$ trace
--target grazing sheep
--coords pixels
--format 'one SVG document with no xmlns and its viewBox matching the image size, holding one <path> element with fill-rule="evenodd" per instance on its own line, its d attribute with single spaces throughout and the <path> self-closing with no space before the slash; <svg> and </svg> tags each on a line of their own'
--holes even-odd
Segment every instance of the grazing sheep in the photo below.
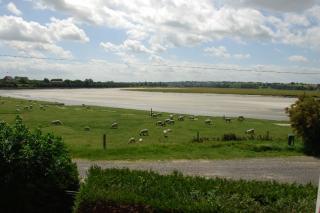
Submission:
<svg viewBox="0 0 320 213">
<path fill-rule="evenodd" d="M 87 127 L 84 127 L 85 132 L 86 131 L 90 131 L 90 127 L 89 126 L 85 126 Z"/>
<path fill-rule="evenodd" d="M 255 129 L 253 128 L 251 129 L 246 130 L 246 132 L 244 133 L 249 134 L 253 134 L 251 135 L 255 134 Z"/>
<path fill-rule="evenodd" d="M 30 104 L 29 109 L 32 109 L 33 107 L 33 105 L 31 105 Z"/>
<path fill-rule="evenodd" d="M 179 116 L 178 119 L 178 121 L 184 121 L 184 116 Z"/>
<path fill-rule="evenodd" d="M 140 137 L 138 141 L 140 142 L 143 142 L 143 139 L 141 138 Z"/>
<path fill-rule="evenodd" d="M 169 118 L 172 119 L 174 119 L 174 115 L 172 114 L 170 114 Z"/>
<path fill-rule="evenodd" d="M 166 130 L 168 133 L 173 131 L 170 129 L 166 129 Z"/>
<path fill-rule="evenodd" d="M 140 131 L 139 135 L 142 136 L 149 136 L 149 134 L 148 129 L 144 129 L 140 130 Z"/>
<path fill-rule="evenodd" d="M 225 118 L 226 123 L 231 123 L 232 119 L 230 118 Z"/>
<path fill-rule="evenodd" d="M 16 112 L 19 113 L 20 113 L 20 109 L 16 109 Z"/>
<path fill-rule="evenodd" d="M 24 106 L 24 110 L 29 110 L 29 106 Z"/>
<path fill-rule="evenodd" d="M 114 122 L 113 124 L 112 122 L 111 128 L 113 129 L 117 129 L 118 127 L 118 123 Z"/>
<path fill-rule="evenodd" d="M 52 123 L 50 124 L 57 125 L 63 125 L 63 123 L 59 120 L 54 120 L 50 122 Z"/>
<path fill-rule="evenodd" d="M 167 130 L 163 130 L 163 134 L 166 139 L 168 136 L 167 132 L 168 134 Z"/>
<path fill-rule="evenodd" d="M 244 116 L 239 116 L 238 119 L 238 121 L 244 121 L 245 120 Z"/>
<path fill-rule="evenodd" d="M 136 141 L 134 137 L 133 137 L 131 137 L 128 141 L 129 144 L 137 142 Z"/>
<path fill-rule="evenodd" d="M 171 119 L 169 119 L 168 124 L 173 125 L 175 124 L 175 121 Z"/>
<path fill-rule="evenodd" d="M 161 121 L 157 121 L 156 124 L 156 126 L 165 126 L 165 123 Z"/>
<path fill-rule="evenodd" d="M 205 122 L 205 124 L 210 125 L 212 124 L 212 120 L 210 119 L 206 119 Z"/>
<path fill-rule="evenodd" d="M 195 120 L 195 116 L 194 115 L 190 115 L 189 118 L 191 120 Z"/>
<path fill-rule="evenodd" d="M 42 105 L 40 105 L 40 110 L 45 110 L 44 106 Z"/>
</svg>

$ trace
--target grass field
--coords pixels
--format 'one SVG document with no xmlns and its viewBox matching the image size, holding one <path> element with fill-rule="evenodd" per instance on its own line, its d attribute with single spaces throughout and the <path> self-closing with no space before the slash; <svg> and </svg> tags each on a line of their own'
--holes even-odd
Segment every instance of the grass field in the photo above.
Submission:
<svg viewBox="0 0 320 213">
<path fill-rule="evenodd" d="M 189 93 L 204 93 L 225 94 L 231 94 L 252 95 L 260 95 L 277 96 L 281 96 L 296 97 L 305 93 L 312 96 L 316 97 L 320 97 L 320 91 L 313 91 L 291 90 L 269 89 L 253 89 L 231 88 L 200 88 L 195 87 L 191 88 L 148 88 L 130 89 L 127 90 L 137 91 L 156 92 L 160 92 Z"/>
<path fill-rule="evenodd" d="M 160 212 L 269 212 L 291 212 L 314 212 L 317 191 L 316 187 L 309 185 L 281 184 L 274 182 L 231 180 L 217 178 L 213 179 L 208 179 L 197 177 L 185 177 L 178 173 L 170 175 L 160 175 L 153 172 L 121 170 L 115 169 L 100 170 L 100 168 L 92 168 L 89 172 L 87 180 L 82 186 L 76 200 L 75 212 L 112 212 L 112 209 L 123 210 L 117 212 Z"/>
<path fill-rule="evenodd" d="M 287 142 L 287 134 L 292 132 L 291 128 L 287 126 L 280 126 L 273 124 L 282 122 L 265 120 L 247 119 L 241 122 L 234 119 L 231 123 L 227 123 L 220 117 L 213 118 L 213 125 L 206 125 L 204 121 L 208 117 L 198 117 L 198 120 L 175 121 L 175 125 L 165 127 L 160 127 L 155 125 L 156 120 L 163 120 L 169 117 L 169 114 L 163 113 L 161 117 L 155 119 L 150 117 L 149 112 L 143 111 L 90 106 L 89 108 L 80 106 L 65 106 L 50 104 L 42 111 L 39 106 L 46 103 L 40 102 L 7 98 L 2 97 L 0 101 L 0 119 L 10 123 L 14 122 L 15 117 L 20 113 L 26 125 L 32 129 L 40 128 L 45 132 L 53 132 L 55 135 L 62 136 L 65 142 L 69 148 L 73 158 L 102 159 L 110 160 L 121 159 L 133 160 L 140 159 L 223 159 L 253 157 L 283 156 L 302 155 L 302 142 L 298 139 L 294 147 L 288 147 Z M 253 127 L 256 131 L 256 135 L 265 135 L 268 130 L 272 139 L 271 141 L 262 141 L 257 139 L 241 141 L 219 141 L 224 133 L 234 133 L 240 137 L 246 137 L 245 131 Z M 146 128 L 149 129 L 149 136 L 142 136 L 143 141 L 138 143 L 128 144 L 129 138 L 134 137 L 138 140 L 140 138 L 139 131 Z M 200 137 L 206 139 L 202 143 L 192 142 L 198 130 L 200 134 Z M 102 135 L 107 134 L 107 149 L 103 151 L 102 144 Z M 168 138 L 163 137 L 163 129 L 171 128 L 172 132 L 168 134 Z M 62 120 L 63 125 L 59 126 L 52 125 L 51 120 Z M 120 128 L 116 129 L 109 128 L 113 122 L 118 122 Z M 28 106 L 33 105 L 32 109 L 24 109 L 24 106 Z M 86 126 L 90 127 L 90 131 L 85 131 Z M 19 108 L 20 112 L 15 111 Z"/>
</svg>

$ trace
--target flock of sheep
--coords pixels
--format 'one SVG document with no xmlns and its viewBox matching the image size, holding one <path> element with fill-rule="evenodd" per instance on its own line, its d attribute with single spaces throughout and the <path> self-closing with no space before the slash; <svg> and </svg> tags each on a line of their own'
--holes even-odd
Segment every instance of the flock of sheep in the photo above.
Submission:
<svg viewBox="0 0 320 213">
<path fill-rule="evenodd" d="M 175 118 L 176 116 L 178 121 L 184 121 L 186 117 L 185 115 L 177 115 L 171 114 L 168 116 L 170 117 L 163 120 L 157 120 L 155 123 L 156 126 L 164 127 L 169 126 L 171 126 L 175 124 Z M 149 130 L 147 129 L 141 129 L 139 132 L 140 139 L 139 137 L 138 142 L 142 142 L 143 140 L 142 136 L 149 136 Z M 168 128 L 169 129 L 163 129 L 162 133 L 163 133 L 164 138 L 168 138 L 168 134 L 172 132 L 172 129 Z M 155 119 L 161 117 L 162 117 L 162 113 L 155 113 L 151 111 L 150 116 Z M 212 119 L 208 118 L 203 122 L 207 125 L 212 125 L 213 123 Z M 115 122 L 111 124 L 111 129 L 117 129 L 119 125 L 117 122 Z M 128 141 L 129 144 L 137 142 L 137 141 L 134 137 L 130 137 Z M 255 129 L 249 129 L 244 133 L 248 134 L 252 134 L 251 135 L 255 133 Z M 228 118 L 224 116 L 223 115 L 223 119 L 227 122 L 225 123 L 231 123 L 232 119 L 233 118 Z M 197 116 L 191 115 L 187 117 L 190 119 L 188 120 L 198 120 Z M 245 120 L 243 116 L 240 116 L 236 119 L 241 122 Z"/>
<path fill-rule="evenodd" d="M 185 115 L 177 115 L 171 114 L 168 116 L 170 117 L 163 120 L 157 120 L 155 123 L 156 126 L 162 127 L 171 126 L 175 124 L 175 119 L 176 117 L 179 122 L 185 121 L 186 117 Z M 149 136 L 149 130 L 147 129 L 141 129 L 139 132 L 140 139 L 139 137 L 138 142 L 142 142 L 143 140 L 142 136 Z M 168 128 L 162 130 L 162 133 L 164 138 L 168 138 L 170 133 L 172 132 L 172 129 Z M 156 119 L 162 117 L 162 113 L 156 113 L 151 110 L 150 117 Z M 59 120 L 52 120 L 51 123 L 53 125 L 63 125 L 63 122 Z M 212 119 L 208 118 L 203 121 L 207 125 L 212 125 L 213 123 Z M 111 124 L 111 129 L 118 129 L 119 125 L 116 121 Z M 34 109 L 32 104 L 29 105 L 23 106 L 24 111 L 25 110 L 30 110 Z M 255 129 L 251 128 L 253 129 L 249 129 L 244 133 L 252 135 L 255 134 Z M 226 123 L 230 123 L 232 122 L 232 118 L 227 117 L 223 116 L 222 118 L 224 119 Z M 46 110 L 47 107 L 48 109 L 48 105 L 44 105 L 40 104 L 39 106 L 40 110 Z M 136 137 L 133 137 L 129 138 L 128 143 L 133 143 L 137 142 L 135 138 Z M 193 115 L 189 115 L 188 118 L 190 120 L 198 120 L 198 118 L 197 117 Z M 19 113 L 21 112 L 21 107 L 20 105 L 16 105 L 16 112 Z M 240 116 L 236 119 L 241 122 L 245 120 L 244 116 Z M 85 132 L 86 131 L 90 131 L 90 128 L 91 127 L 88 126 L 84 127 Z M 89 107 L 90 106 L 83 105 L 82 106 L 88 109 Z"/>
</svg>

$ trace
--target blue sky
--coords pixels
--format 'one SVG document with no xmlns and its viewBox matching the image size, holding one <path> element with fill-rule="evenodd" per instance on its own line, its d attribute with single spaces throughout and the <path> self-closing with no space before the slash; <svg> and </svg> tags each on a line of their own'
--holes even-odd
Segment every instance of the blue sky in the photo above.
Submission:
<svg viewBox="0 0 320 213">
<path fill-rule="evenodd" d="M 252 0 L 203 0 L 199 1 L 185 0 L 133 0 L 129 1 L 113 0 L 108 1 L 98 0 L 13 0 L 0 0 L 0 75 L 19 75 L 39 79 L 45 78 L 84 79 L 124 81 L 177 81 L 181 80 L 208 81 L 238 81 L 293 82 L 320 83 L 320 4 L 318 0 L 277 0 L 272 1 Z M 30 59 L 4 56 L 2 55 L 27 56 L 35 57 Z M 53 58 L 66 60 L 45 60 L 36 58 Z"/>
</svg>

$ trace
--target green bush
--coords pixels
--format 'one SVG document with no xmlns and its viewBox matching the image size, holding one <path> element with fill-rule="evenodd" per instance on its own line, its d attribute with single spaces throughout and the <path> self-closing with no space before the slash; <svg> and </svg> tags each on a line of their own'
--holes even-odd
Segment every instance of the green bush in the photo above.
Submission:
<svg viewBox="0 0 320 213">
<path fill-rule="evenodd" d="M 309 96 L 304 95 L 299 97 L 297 101 L 289 108 L 285 109 L 289 115 L 292 126 L 298 135 L 301 136 L 304 142 L 305 152 L 312 155 L 320 155 L 320 133 L 319 135 L 320 129 L 320 101 L 314 98 Z"/>
<path fill-rule="evenodd" d="M 78 190 L 79 186 L 78 174 L 76 166 L 72 161 L 61 138 L 55 136 L 51 134 L 42 134 L 39 129 L 33 133 L 23 124 L 21 118 L 17 117 L 15 124 L 11 126 L 4 122 L 0 122 L 0 208 L 0 212 L 68 212 L 72 211 L 73 199 L 71 196 L 66 194 L 65 190 Z"/>
<path fill-rule="evenodd" d="M 176 172 L 170 175 L 160 175 L 153 172 L 139 171 L 132 171 L 125 169 L 109 169 L 103 170 L 97 167 L 94 167 L 89 170 L 88 176 L 85 182 L 81 187 L 80 191 L 76 198 L 75 211 L 79 213 L 92 212 L 125 212 L 131 211 L 142 212 L 313 212 L 315 207 L 317 188 L 311 185 L 281 184 L 274 182 L 253 181 L 217 179 L 207 179 L 199 177 L 186 177 Z"/>
</svg>

